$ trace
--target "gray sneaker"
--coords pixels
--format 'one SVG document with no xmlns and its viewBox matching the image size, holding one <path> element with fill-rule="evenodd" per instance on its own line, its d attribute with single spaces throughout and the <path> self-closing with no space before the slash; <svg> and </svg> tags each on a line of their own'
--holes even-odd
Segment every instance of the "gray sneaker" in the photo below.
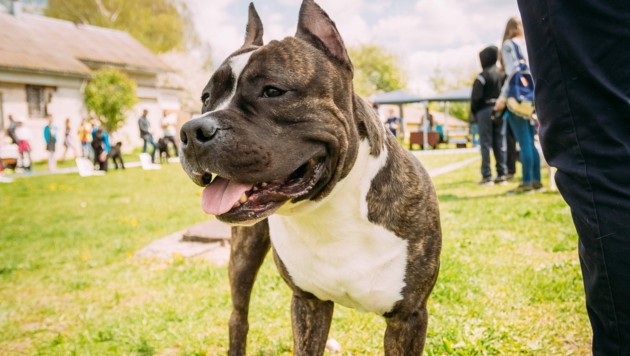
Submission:
<svg viewBox="0 0 630 356">
<path fill-rule="evenodd" d="M 506 195 L 512 195 L 529 194 L 534 193 L 534 188 L 532 184 L 521 184 L 516 188 L 508 191 Z"/>
<path fill-rule="evenodd" d="M 546 192 L 546 188 L 539 182 L 534 182 L 532 185 L 534 191 L 540 193 Z"/>
<path fill-rule="evenodd" d="M 492 179 L 488 178 L 485 178 L 483 179 L 476 184 L 479 186 L 492 186 L 494 185 L 494 181 Z"/>
<path fill-rule="evenodd" d="M 506 176 L 498 176 L 498 177 L 494 179 L 494 184 L 495 184 L 499 185 L 504 186 L 508 184 L 508 180 Z"/>
</svg>

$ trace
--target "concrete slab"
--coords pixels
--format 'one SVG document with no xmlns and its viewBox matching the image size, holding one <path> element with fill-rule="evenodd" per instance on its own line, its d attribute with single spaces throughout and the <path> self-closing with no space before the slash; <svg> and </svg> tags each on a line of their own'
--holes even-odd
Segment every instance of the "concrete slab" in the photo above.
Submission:
<svg viewBox="0 0 630 356">
<path fill-rule="evenodd" d="M 178 255 L 189 258 L 201 258 L 210 262 L 218 266 L 222 266 L 226 265 L 229 259 L 230 248 L 229 243 L 231 235 L 231 227 L 215 220 L 205 222 L 194 225 L 184 230 L 179 231 L 152 242 L 147 246 L 136 252 L 135 256 L 139 258 L 150 258 L 169 259 L 176 255 Z M 185 235 L 198 237 L 198 239 L 193 241 L 183 239 Z"/>
</svg>

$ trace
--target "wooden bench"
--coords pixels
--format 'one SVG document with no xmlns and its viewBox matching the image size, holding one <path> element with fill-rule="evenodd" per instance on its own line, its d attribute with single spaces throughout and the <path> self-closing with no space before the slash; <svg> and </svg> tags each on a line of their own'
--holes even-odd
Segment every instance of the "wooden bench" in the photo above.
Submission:
<svg viewBox="0 0 630 356">
<path fill-rule="evenodd" d="M 448 143 L 451 144 L 455 144 L 457 148 L 466 148 L 469 140 L 468 139 L 468 132 L 466 131 L 452 131 L 448 133 Z"/>
<path fill-rule="evenodd" d="M 419 145 L 420 149 L 424 149 L 424 131 L 419 131 L 417 132 L 410 132 L 410 150 L 414 150 L 414 145 Z M 428 145 L 435 149 L 439 143 L 439 133 L 436 131 L 428 131 L 427 134 L 427 140 Z"/>
</svg>

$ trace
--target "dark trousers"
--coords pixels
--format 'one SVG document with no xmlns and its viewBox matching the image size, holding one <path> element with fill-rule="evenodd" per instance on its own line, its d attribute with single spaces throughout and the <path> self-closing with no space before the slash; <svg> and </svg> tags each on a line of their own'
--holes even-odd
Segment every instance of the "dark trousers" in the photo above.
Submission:
<svg viewBox="0 0 630 356">
<path fill-rule="evenodd" d="M 586 305 L 593 332 L 593 355 L 630 355 L 630 64 L 630 0 L 576 0 L 572 1 L 548 0 L 518 0 L 524 25 L 531 68 L 536 86 L 536 107 L 541 123 L 540 131 L 542 148 L 549 163 L 558 168 L 556 179 L 558 187 L 570 207 L 579 238 L 579 253 L 586 295 Z"/>
<path fill-rule="evenodd" d="M 519 154 L 516 149 L 516 140 L 514 136 L 513 130 L 511 128 L 509 124 L 506 119 L 505 133 L 506 143 L 506 164 L 507 174 L 511 175 L 515 175 L 516 171 L 516 163 L 518 155 Z"/>
<path fill-rule="evenodd" d="M 493 109 L 492 105 L 478 111 L 476 115 L 479 132 L 480 149 L 482 158 L 481 169 L 482 179 L 491 179 L 492 175 L 490 164 L 490 152 L 492 151 L 494 155 L 496 163 L 496 168 L 497 176 L 506 176 L 505 149 L 502 128 L 502 122 L 490 119 Z"/>
</svg>

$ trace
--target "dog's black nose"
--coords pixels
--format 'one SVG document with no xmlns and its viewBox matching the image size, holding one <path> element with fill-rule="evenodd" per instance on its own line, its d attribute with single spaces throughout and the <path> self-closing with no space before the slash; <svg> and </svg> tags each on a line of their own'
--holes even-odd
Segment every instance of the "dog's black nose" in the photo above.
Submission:
<svg viewBox="0 0 630 356">
<path fill-rule="evenodd" d="M 180 137 L 183 147 L 187 146 L 190 143 L 194 143 L 198 145 L 202 145 L 212 140 L 217 133 L 219 128 L 214 120 L 206 118 L 197 118 L 185 123 L 180 130 Z"/>
</svg>

